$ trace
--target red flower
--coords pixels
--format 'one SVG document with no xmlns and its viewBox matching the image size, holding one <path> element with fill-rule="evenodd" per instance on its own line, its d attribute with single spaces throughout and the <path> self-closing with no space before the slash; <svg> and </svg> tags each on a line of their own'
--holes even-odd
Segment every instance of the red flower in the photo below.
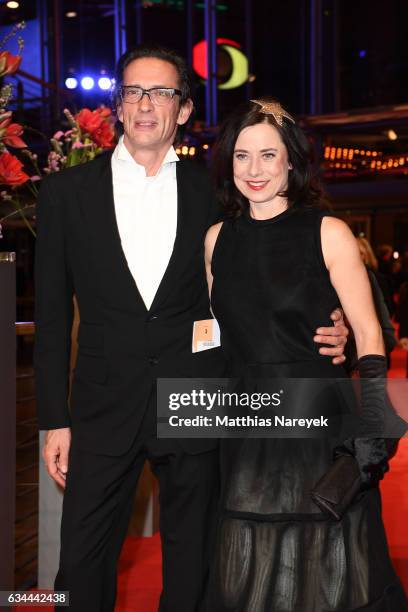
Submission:
<svg viewBox="0 0 408 612">
<path fill-rule="evenodd" d="M 27 147 L 26 143 L 19 137 L 23 134 L 23 129 L 21 125 L 16 123 L 11 123 L 11 118 L 7 118 L 0 122 L 0 141 L 3 141 L 5 145 L 11 146 L 17 148 L 23 148 Z"/>
<path fill-rule="evenodd" d="M 19 69 L 22 59 L 20 55 L 15 56 L 11 55 L 8 51 L 4 51 L 0 53 L 0 78 L 6 75 L 15 73 Z"/>
<path fill-rule="evenodd" d="M 100 117 L 107 118 L 111 116 L 111 109 L 104 107 L 100 107 L 94 111 L 100 115 Z"/>
<path fill-rule="evenodd" d="M 93 141 L 99 146 L 103 148 L 112 148 L 114 145 L 114 134 L 111 121 L 109 120 L 111 113 L 110 109 L 105 108 L 101 108 L 91 111 L 84 107 L 75 117 L 82 131 L 88 133 Z"/>
<path fill-rule="evenodd" d="M 113 148 L 115 145 L 114 138 L 114 134 L 111 125 L 104 121 L 98 130 L 96 130 L 92 136 L 93 140 L 100 146 L 105 149 Z"/>
<path fill-rule="evenodd" d="M 28 181 L 30 177 L 22 170 L 23 164 L 14 156 L 7 152 L 0 154 L 0 184 L 6 184 L 15 187 L 20 185 Z"/>
</svg>

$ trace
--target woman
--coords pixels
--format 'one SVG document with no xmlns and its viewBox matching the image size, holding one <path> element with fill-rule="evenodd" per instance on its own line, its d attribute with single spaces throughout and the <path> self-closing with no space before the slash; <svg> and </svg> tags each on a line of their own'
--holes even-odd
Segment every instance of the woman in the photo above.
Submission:
<svg viewBox="0 0 408 612">
<path fill-rule="evenodd" d="M 375 277 L 375 282 L 379 285 L 389 313 L 392 314 L 395 310 L 395 306 L 392 289 L 390 289 L 389 283 L 387 277 L 378 270 L 378 261 L 368 240 L 362 236 L 358 236 L 357 241 L 359 246 L 360 254 L 369 272 L 369 279 Z M 374 305 L 377 305 L 376 300 Z"/>
<path fill-rule="evenodd" d="M 226 220 L 208 229 L 205 245 L 206 268 L 213 311 L 221 326 L 222 341 L 229 363 L 230 375 L 245 381 L 275 378 L 327 379 L 346 377 L 342 366 L 334 366 L 319 354 L 311 338 L 312 332 L 340 302 L 356 337 L 361 377 L 376 377 L 375 396 L 371 387 L 363 387 L 362 407 L 372 418 L 361 424 L 361 437 L 343 440 L 322 439 L 243 439 L 222 441 L 222 496 L 216 560 L 210 592 L 209 610 L 244 612 L 324 612 L 329 611 L 402 612 L 408 605 L 389 558 L 381 516 L 377 483 L 387 469 L 387 450 L 384 440 L 375 436 L 382 421 L 384 384 L 386 372 L 382 334 L 375 314 L 369 282 L 355 239 L 347 226 L 324 210 L 321 192 L 312 179 L 308 140 L 290 115 L 276 101 L 263 99 L 251 101 L 227 120 L 220 132 L 214 163 L 218 191 L 225 208 Z"/>
<path fill-rule="evenodd" d="M 408 281 L 406 281 L 401 285 L 399 293 L 398 306 L 396 316 L 396 320 L 399 324 L 398 334 L 401 346 L 404 350 L 408 350 Z M 408 361 L 407 363 L 407 371 L 408 369 Z"/>
</svg>

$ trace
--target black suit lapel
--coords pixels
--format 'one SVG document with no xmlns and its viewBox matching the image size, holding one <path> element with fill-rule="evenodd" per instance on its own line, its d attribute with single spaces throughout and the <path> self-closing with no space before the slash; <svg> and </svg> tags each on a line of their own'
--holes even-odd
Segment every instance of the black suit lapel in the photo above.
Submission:
<svg viewBox="0 0 408 612">
<path fill-rule="evenodd" d="M 147 310 L 130 271 L 122 247 L 114 207 L 113 186 L 111 164 L 111 153 L 102 155 L 90 168 L 80 192 L 80 198 L 83 215 L 87 228 L 90 248 L 97 272 L 97 277 L 100 285 L 108 292 L 118 308 L 123 308 L 127 310 Z"/>
<path fill-rule="evenodd" d="M 199 195 L 194 190 L 194 185 L 189 174 L 188 167 L 180 160 L 176 165 L 178 203 L 177 210 L 177 225 L 176 236 L 173 251 L 166 270 L 152 303 L 151 310 L 159 307 L 176 284 L 178 275 L 182 273 L 183 268 L 188 264 L 190 253 L 197 247 L 194 243 L 198 235 L 195 230 L 195 226 L 199 221 L 194 214 L 195 210 L 194 203 Z"/>
</svg>

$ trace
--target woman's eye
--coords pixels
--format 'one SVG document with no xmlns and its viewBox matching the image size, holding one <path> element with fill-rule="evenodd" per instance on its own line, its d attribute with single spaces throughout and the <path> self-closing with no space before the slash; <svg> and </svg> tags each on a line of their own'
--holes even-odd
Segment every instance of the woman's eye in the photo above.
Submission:
<svg viewBox="0 0 408 612">
<path fill-rule="evenodd" d="M 273 153 L 265 153 L 264 155 L 264 159 L 265 159 L 269 160 L 274 158 L 275 156 L 275 154 Z"/>
<path fill-rule="evenodd" d="M 247 158 L 246 154 L 242 153 L 239 153 L 235 154 L 235 156 L 236 159 L 241 161 L 246 159 Z"/>
</svg>

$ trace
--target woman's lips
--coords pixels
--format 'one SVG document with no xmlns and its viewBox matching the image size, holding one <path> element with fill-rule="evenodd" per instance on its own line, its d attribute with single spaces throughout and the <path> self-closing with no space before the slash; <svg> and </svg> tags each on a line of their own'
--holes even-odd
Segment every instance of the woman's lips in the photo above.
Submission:
<svg viewBox="0 0 408 612">
<path fill-rule="evenodd" d="M 266 185 L 267 185 L 268 181 L 245 181 L 248 187 L 253 190 L 256 191 L 262 190 Z"/>
</svg>

